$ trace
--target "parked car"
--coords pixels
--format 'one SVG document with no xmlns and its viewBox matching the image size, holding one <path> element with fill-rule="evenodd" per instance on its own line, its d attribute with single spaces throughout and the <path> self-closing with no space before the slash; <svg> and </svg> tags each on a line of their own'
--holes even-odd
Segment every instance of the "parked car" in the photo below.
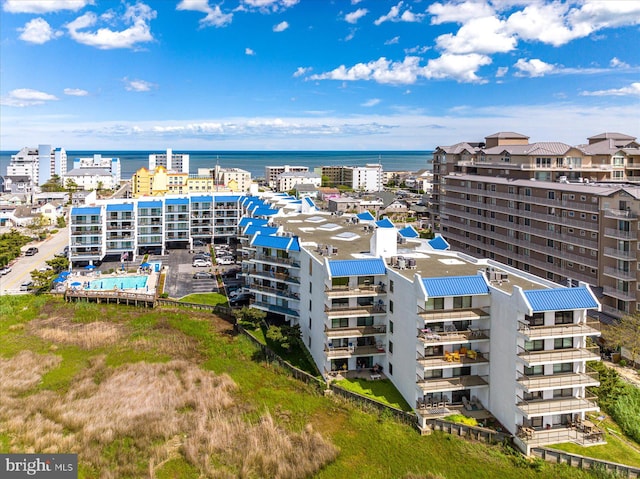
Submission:
<svg viewBox="0 0 640 479">
<path fill-rule="evenodd" d="M 221 275 L 225 278 L 236 278 L 238 274 L 242 272 L 242 269 L 238 268 L 234 268 L 226 271 Z"/>
<path fill-rule="evenodd" d="M 195 273 L 194 272 L 193 278 L 196 279 L 212 279 L 215 277 L 213 273 L 204 271 L 199 271 Z"/>
<path fill-rule="evenodd" d="M 10 266 L 6 266 L 0 269 L 0 275 L 4 276 L 12 271 L 12 269 Z"/>
<path fill-rule="evenodd" d="M 235 259 L 234 261 L 233 257 L 220 257 L 222 258 L 217 258 L 217 264 L 222 265 L 231 265 L 235 263 Z"/>
<path fill-rule="evenodd" d="M 193 246 L 205 246 L 205 242 L 201 240 L 194 240 L 193 242 Z"/>
<path fill-rule="evenodd" d="M 249 304 L 252 297 L 252 294 L 248 293 L 242 293 L 229 299 L 229 305 L 234 306 L 244 305 L 248 305 Z"/>
<path fill-rule="evenodd" d="M 192 265 L 194 267 L 211 267 L 212 265 L 211 261 L 202 259 L 194 259 Z"/>
<path fill-rule="evenodd" d="M 27 280 L 20 285 L 20 291 L 30 291 L 33 287 L 33 281 L 29 280 Z"/>
<path fill-rule="evenodd" d="M 69 251 L 69 246 L 65 246 L 65 248 L 61 251 L 55 254 L 56 257 L 68 257 Z"/>
<path fill-rule="evenodd" d="M 38 248 L 34 247 L 29 247 L 25 252 L 25 256 L 32 256 L 38 253 L 39 252 Z"/>
</svg>

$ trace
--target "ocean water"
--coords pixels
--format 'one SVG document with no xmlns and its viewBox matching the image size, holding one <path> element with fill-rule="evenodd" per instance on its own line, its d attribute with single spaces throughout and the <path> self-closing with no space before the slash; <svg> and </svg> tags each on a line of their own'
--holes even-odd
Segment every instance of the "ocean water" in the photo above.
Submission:
<svg viewBox="0 0 640 479">
<path fill-rule="evenodd" d="M 196 151 L 174 150 L 174 153 L 190 154 L 190 173 L 197 173 L 198 168 L 213 168 L 217 163 L 224 168 L 239 168 L 251 172 L 253 178 L 265 177 L 264 167 L 276 165 L 306 166 L 311 169 L 322 166 L 363 166 L 368 163 L 380 163 L 385 171 L 417 171 L 423 169 L 431 169 L 432 151 L 217 151 Z M 91 157 L 95 154 L 100 154 L 104 157 L 118 157 L 121 162 L 121 179 L 129 179 L 140 167 L 148 167 L 149 154 L 163 153 L 163 150 L 145 151 L 75 151 L 67 150 L 68 168 L 72 168 L 74 158 Z M 0 151 L 0 175 L 5 175 L 11 156 L 18 151 Z"/>
</svg>

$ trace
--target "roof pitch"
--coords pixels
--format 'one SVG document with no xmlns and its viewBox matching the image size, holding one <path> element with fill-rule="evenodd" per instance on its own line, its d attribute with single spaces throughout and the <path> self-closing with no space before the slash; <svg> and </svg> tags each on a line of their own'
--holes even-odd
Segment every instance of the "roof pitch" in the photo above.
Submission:
<svg viewBox="0 0 640 479">
<path fill-rule="evenodd" d="M 255 224 L 250 224 L 244 229 L 243 233 L 250 236 L 258 232 L 263 235 L 273 235 L 277 233 L 278 229 L 277 227 L 268 227 L 263 225 Z"/>
<path fill-rule="evenodd" d="M 342 277 L 368 275 L 382 275 L 386 273 L 386 266 L 384 260 L 381 258 L 373 258 L 371 259 L 336 260 L 329 260 L 328 262 L 330 275 L 333 277 Z"/>
<path fill-rule="evenodd" d="M 599 305 L 589 289 L 582 287 L 577 288 L 561 288 L 553 289 L 524 291 L 524 295 L 534 312 L 581 309 L 597 309 Z"/>
<path fill-rule="evenodd" d="M 473 276 L 457 276 L 451 277 L 423 278 L 422 281 L 429 297 L 443 297 L 469 295 L 479 295 L 488 294 L 489 288 L 483 275 L 475 275 Z"/>
<path fill-rule="evenodd" d="M 226 195 L 224 196 L 215 196 L 214 198 L 214 202 L 218 203 L 225 202 L 236 202 L 242 197 L 238 195 Z"/>
<path fill-rule="evenodd" d="M 71 211 L 71 216 L 78 215 L 100 215 L 101 213 L 101 208 L 99 207 L 74 207 Z"/>
<path fill-rule="evenodd" d="M 365 212 L 358 214 L 357 215 L 358 218 L 363 221 L 371 221 L 375 220 L 375 218 L 369 211 L 365 211 Z"/>
<path fill-rule="evenodd" d="M 383 218 L 385 219 L 376 222 L 375 224 L 380 228 L 394 228 L 394 226 L 392 222 L 387 218 Z"/>
<path fill-rule="evenodd" d="M 253 237 L 251 244 L 253 246 L 259 246 L 289 251 L 300 251 L 300 246 L 297 237 L 275 236 L 264 235 L 262 234 L 258 234 Z"/>
<path fill-rule="evenodd" d="M 278 209 L 275 209 L 267 207 L 257 207 L 253 212 L 254 215 L 259 216 L 271 216 L 275 215 L 280 212 L 279 211 Z"/>
<path fill-rule="evenodd" d="M 250 225 L 250 224 L 255 225 L 266 225 L 269 221 L 270 220 L 260 218 L 244 217 L 240 219 L 239 225 L 240 227 L 244 227 Z"/>
<path fill-rule="evenodd" d="M 412 226 L 408 226 L 398 231 L 398 233 L 402 236 L 406 238 L 415 238 L 419 236 L 419 234 Z"/>
<path fill-rule="evenodd" d="M 106 208 L 108 212 L 109 211 L 133 211 L 133 204 L 127 203 L 123 203 L 125 204 L 108 204 Z"/>
<path fill-rule="evenodd" d="M 165 204 L 170 205 L 182 205 L 189 204 L 189 198 L 168 198 L 166 199 L 165 200 Z"/>
<path fill-rule="evenodd" d="M 139 201 L 138 204 L 138 208 L 147 208 L 162 207 L 162 201 L 158 200 L 154 201 Z"/>
<path fill-rule="evenodd" d="M 430 246 L 434 249 L 439 250 L 444 250 L 449 249 L 450 246 L 442 236 L 438 236 L 428 242 Z"/>
</svg>

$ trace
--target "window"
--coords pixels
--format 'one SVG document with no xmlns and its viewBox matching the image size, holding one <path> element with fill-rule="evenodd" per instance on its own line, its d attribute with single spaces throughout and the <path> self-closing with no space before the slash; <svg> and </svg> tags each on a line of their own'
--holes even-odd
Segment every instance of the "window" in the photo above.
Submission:
<svg viewBox="0 0 640 479">
<path fill-rule="evenodd" d="M 557 389 L 553 391 L 553 396 L 554 398 L 565 397 L 572 397 L 573 393 L 573 392 L 572 388 L 565 388 L 561 389 Z"/>
<path fill-rule="evenodd" d="M 453 297 L 453 308 L 456 309 L 467 308 L 471 308 L 472 301 L 472 297 L 470 296 L 461 296 L 457 297 Z"/>
<path fill-rule="evenodd" d="M 393 321 L 390 320 L 389 323 L 389 331 L 392 335 L 394 331 L 394 325 Z"/>
<path fill-rule="evenodd" d="M 393 364 L 391 363 L 388 364 L 389 374 L 392 375 L 393 375 Z"/>
<path fill-rule="evenodd" d="M 368 326 L 372 326 L 374 322 L 374 318 L 372 317 L 358 317 L 357 320 L 357 326 L 360 327 Z"/>
<path fill-rule="evenodd" d="M 573 311 L 556 311 L 555 314 L 555 324 L 557 325 L 568 324 L 572 324 L 573 322 Z"/>
<path fill-rule="evenodd" d="M 309 300 L 309 311 L 313 310 L 312 309 L 312 300 Z"/>
<path fill-rule="evenodd" d="M 554 364 L 553 367 L 553 372 L 554 374 L 565 373 L 569 373 L 573 372 L 573 364 L 571 363 L 562 363 L 558 364 Z"/>
<path fill-rule="evenodd" d="M 528 322 L 529 326 L 535 327 L 536 326 L 543 326 L 544 324 L 544 313 L 542 312 L 537 312 L 532 315 L 533 316 L 525 315 L 525 320 Z"/>
<path fill-rule="evenodd" d="M 544 373 L 544 367 L 543 365 L 539 365 L 537 366 L 529 367 L 525 367 L 524 369 L 524 373 L 526 376 L 530 376 L 543 375 Z"/>
<path fill-rule="evenodd" d="M 388 350 L 390 354 L 393 354 L 393 342 L 391 341 L 389 341 Z"/>
<path fill-rule="evenodd" d="M 390 313 L 393 313 L 394 311 L 394 305 L 392 300 L 390 300 L 389 303 L 389 309 Z"/>
<path fill-rule="evenodd" d="M 444 309 L 444 298 L 430 298 L 426 301 L 425 305 L 425 309 L 428 310 L 439 310 Z"/>
<path fill-rule="evenodd" d="M 525 350 L 528 351 L 540 351 L 544 350 L 544 340 L 534 340 L 532 341 L 525 341 Z"/>
<path fill-rule="evenodd" d="M 389 285 L 389 289 L 392 294 L 394 291 L 394 281 L 392 280 L 390 280 Z"/>
<path fill-rule="evenodd" d="M 311 295 L 312 291 L 312 284 L 314 283 L 310 282 L 309 285 L 309 292 Z"/>
<path fill-rule="evenodd" d="M 554 349 L 568 349 L 573 348 L 573 339 L 574 338 L 571 337 L 567 338 L 558 338 L 554 339 Z"/>
</svg>

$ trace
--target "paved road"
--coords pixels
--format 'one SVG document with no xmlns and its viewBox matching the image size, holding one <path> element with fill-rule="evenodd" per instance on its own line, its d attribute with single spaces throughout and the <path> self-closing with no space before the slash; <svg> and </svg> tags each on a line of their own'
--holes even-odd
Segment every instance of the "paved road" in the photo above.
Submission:
<svg viewBox="0 0 640 479">
<path fill-rule="evenodd" d="M 0 277 L 0 295 L 9 294 L 20 294 L 19 288 L 22 283 L 30 279 L 30 272 L 46 266 L 46 261 L 52 259 L 56 253 L 61 252 L 68 243 L 68 228 L 61 228 L 56 234 L 51 236 L 45 240 L 32 242 L 22 248 L 23 251 L 33 246 L 38 248 L 39 252 L 33 256 L 21 256 L 11 265 L 12 271 L 8 274 Z"/>
</svg>

